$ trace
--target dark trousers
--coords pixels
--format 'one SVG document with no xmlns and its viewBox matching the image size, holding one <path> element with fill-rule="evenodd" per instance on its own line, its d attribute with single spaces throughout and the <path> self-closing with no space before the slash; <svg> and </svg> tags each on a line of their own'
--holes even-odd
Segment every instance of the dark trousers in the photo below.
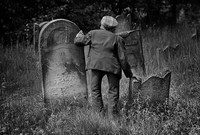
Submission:
<svg viewBox="0 0 200 135">
<path fill-rule="evenodd" d="M 94 110 L 101 112 L 103 111 L 103 102 L 102 98 L 101 85 L 102 79 L 104 75 L 107 75 L 109 85 L 108 96 L 108 112 L 109 116 L 115 117 L 116 116 L 119 114 L 118 111 L 119 92 L 119 85 L 120 77 L 118 75 L 111 73 L 103 71 L 97 70 L 91 70 L 91 86 L 92 104 Z"/>
</svg>

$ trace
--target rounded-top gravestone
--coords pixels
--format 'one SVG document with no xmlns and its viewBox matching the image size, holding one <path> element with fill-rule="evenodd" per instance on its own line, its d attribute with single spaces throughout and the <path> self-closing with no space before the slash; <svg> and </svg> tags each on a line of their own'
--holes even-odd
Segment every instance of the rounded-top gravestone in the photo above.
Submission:
<svg viewBox="0 0 200 135">
<path fill-rule="evenodd" d="M 62 99 L 66 99 L 66 97 L 87 97 L 86 76 L 85 69 L 84 48 L 76 46 L 73 42 L 76 35 L 79 31 L 78 26 L 74 23 L 68 20 L 62 19 L 57 19 L 47 23 L 41 30 L 39 37 L 39 54 L 42 73 L 42 88 L 43 92 L 44 100 L 47 103 L 55 101 L 59 101 Z"/>
</svg>

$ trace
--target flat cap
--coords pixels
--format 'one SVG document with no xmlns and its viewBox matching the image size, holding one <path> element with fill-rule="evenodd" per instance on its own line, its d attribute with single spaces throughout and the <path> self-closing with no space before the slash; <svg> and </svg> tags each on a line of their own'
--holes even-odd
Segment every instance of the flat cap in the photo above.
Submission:
<svg viewBox="0 0 200 135">
<path fill-rule="evenodd" d="M 118 24 L 117 20 L 111 16 L 104 16 L 101 21 L 101 25 L 108 28 L 111 27 L 116 27 Z"/>
</svg>

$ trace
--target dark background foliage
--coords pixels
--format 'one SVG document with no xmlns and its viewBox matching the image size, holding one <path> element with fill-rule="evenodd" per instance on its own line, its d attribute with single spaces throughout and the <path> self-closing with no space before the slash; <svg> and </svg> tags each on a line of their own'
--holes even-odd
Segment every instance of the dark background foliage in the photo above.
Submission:
<svg viewBox="0 0 200 135">
<path fill-rule="evenodd" d="M 108 0 L 110 1 L 104 0 L 55 0 L 7 0 L 3 1 L 0 2 L 0 16 L 1 14 L 0 23 L 0 35 L 2 36 L 8 33 L 19 32 L 23 32 L 27 27 L 31 28 L 34 23 L 39 23 L 45 21 L 49 21 L 53 19 L 60 18 L 68 19 L 76 23 L 82 30 L 86 32 L 91 29 L 98 28 L 101 17 L 105 15 L 111 15 L 115 16 L 120 14 L 125 10 L 131 13 L 133 23 L 136 23 L 136 25 L 140 25 L 144 28 L 154 26 L 158 26 L 173 25 L 177 23 L 177 19 L 181 10 L 184 10 L 188 24 L 198 20 L 197 19 L 200 15 L 199 6 L 200 8 L 200 0 Z"/>
</svg>

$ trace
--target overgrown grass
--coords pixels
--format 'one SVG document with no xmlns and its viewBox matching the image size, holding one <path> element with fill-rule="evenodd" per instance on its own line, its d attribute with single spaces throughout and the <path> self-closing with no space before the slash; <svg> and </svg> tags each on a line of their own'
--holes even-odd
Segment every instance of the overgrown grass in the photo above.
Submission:
<svg viewBox="0 0 200 135">
<path fill-rule="evenodd" d="M 196 42 L 191 40 L 191 36 L 192 30 L 186 26 L 182 26 L 172 29 L 167 28 L 159 29 L 149 29 L 143 33 L 143 42 L 145 62 L 148 76 L 155 74 L 167 68 L 172 71 L 172 80 L 170 90 L 170 101 L 167 109 L 162 113 L 157 113 L 149 108 L 142 108 L 137 99 L 135 101 L 127 111 L 128 98 L 127 94 L 128 86 L 128 80 L 123 76 L 121 81 L 120 112 L 121 115 L 117 124 L 112 122 L 107 116 L 104 117 L 97 113 L 92 111 L 89 106 L 85 105 L 85 101 L 74 100 L 68 101 L 64 104 L 61 103 L 60 106 L 56 106 L 54 111 L 50 108 L 44 108 L 41 92 L 40 73 L 37 65 L 38 59 L 38 55 L 35 55 L 31 48 L 25 48 L 0 50 L 0 81 L 1 85 L 0 90 L 1 103 L 0 112 L 0 134 L 28 134 L 61 135 L 65 134 L 84 135 L 96 134 L 103 135 L 108 134 L 127 135 L 131 134 L 136 135 L 166 135 L 175 135 L 179 134 L 194 135 L 200 134 L 200 94 L 199 90 L 200 80 L 200 52 L 200 48 Z M 158 69 L 156 58 L 156 48 L 162 48 L 168 45 L 174 45 L 176 44 L 180 44 L 183 51 L 170 62 L 166 62 L 162 61 L 162 68 Z M 103 86 L 103 94 L 105 99 L 108 86 L 106 79 L 104 79 Z"/>
</svg>

